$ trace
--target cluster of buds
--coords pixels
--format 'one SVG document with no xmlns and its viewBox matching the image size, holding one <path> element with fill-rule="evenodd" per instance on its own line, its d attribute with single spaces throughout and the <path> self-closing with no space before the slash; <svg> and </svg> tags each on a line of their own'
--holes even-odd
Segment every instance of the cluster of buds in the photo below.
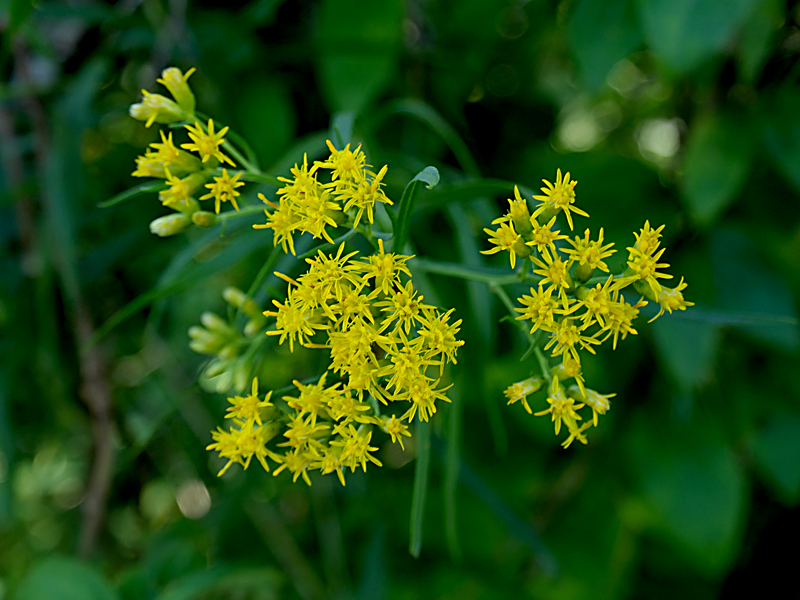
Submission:
<svg viewBox="0 0 800 600">
<path fill-rule="evenodd" d="M 263 202 L 274 210 L 266 210 L 267 224 L 253 226 L 259 229 L 272 229 L 274 245 L 281 244 L 283 251 L 295 253 L 294 234 L 309 233 L 315 238 L 333 241 L 326 228 L 347 224 L 354 229 L 365 216 L 369 223 L 373 222 L 376 202 L 392 204 L 382 190 L 383 179 L 387 171 L 386 165 L 376 173 L 371 170 L 359 145 L 355 150 L 351 150 L 349 144 L 342 150 L 337 150 L 331 142 L 327 141 L 331 153 L 327 161 L 317 161 L 309 168 L 306 156 L 302 166 L 295 165 L 291 171 L 293 178 L 277 178 L 288 185 L 278 190 L 278 205 L 259 195 Z M 330 181 L 322 183 L 318 179 L 318 174 L 329 170 Z"/>
<path fill-rule="evenodd" d="M 628 249 L 627 267 L 622 274 L 612 274 L 604 260 L 615 252 L 613 243 L 604 244 L 602 227 L 596 240 L 592 240 L 590 230 L 572 238 L 555 229 L 557 216 L 563 211 L 571 231 L 573 227 L 572 213 L 587 217 L 587 213 L 575 206 L 575 181 L 558 170 L 555 184 L 544 180 L 543 195 L 532 197 L 541 203 L 531 214 L 526 201 L 515 187 L 515 198 L 509 200 L 509 211 L 492 223 L 499 226 L 497 230 L 486 230 L 494 247 L 483 253 L 509 252 L 512 269 L 518 259 L 530 259 L 538 285 L 520 298 L 517 319 L 530 322 L 530 333 L 545 332 L 548 340 L 543 348 L 562 361 L 544 375 L 548 385 L 548 409 L 533 414 L 552 414 L 557 436 L 563 423 L 570 434 L 563 446 L 569 446 L 575 439 L 586 444 L 585 430 L 592 425 L 597 426 L 597 417 L 608 410 L 610 397 L 586 388 L 581 368 L 581 351 L 595 354 L 595 348 L 610 338 L 615 349 L 619 339 L 638 332 L 631 326 L 648 299 L 660 304 L 659 318 L 665 311 L 682 310 L 694 304 L 683 299 L 682 291 L 687 287 L 683 280 L 674 288 L 668 288 L 657 280 L 673 277 L 658 270 L 670 265 L 658 262 L 665 251 L 660 246 L 662 226 L 652 230 L 648 221 L 635 237 L 637 242 Z M 527 412 L 533 413 L 526 397 L 542 387 L 546 381 L 535 377 L 514 384 L 505 391 L 509 404 L 521 401 Z M 628 303 L 623 293 L 626 288 L 641 297 L 635 304 Z M 592 410 L 592 418 L 585 423 L 578 411 L 586 406 Z M 564 382 L 574 379 L 575 385 L 565 387 Z M 595 277 L 597 270 L 604 274 Z"/>
<path fill-rule="evenodd" d="M 275 329 L 266 331 L 294 349 L 295 344 L 330 351 L 330 365 L 316 385 L 294 384 L 300 392 L 299 398 L 285 398 L 288 409 L 281 416 L 267 399 L 262 402 L 255 397 L 233 398 L 234 425 L 227 431 L 221 429 L 213 434 L 215 443 L 208 447 L 229 460 L 225 468 L 235 462 L 247 467 L 253 455 L 268 469 L 267 457 L 281 465 L 274 473 L 287 469 L 310 484 L 307 470 L 319 470 L 323 474 L 336 473 L 343 485 L 345 470 L 380 463 L 372 454 L 372 429 L 378 427 L 402 446 L 404 436 L 409 436 L 408 425 L 416 417 L 426 422 L 436 411 L 436 401 L 449 401 L 444 393 L 450 388 L 441 384 L 445 365 L 456 362 L 456 350 L 464 343 L 456 338 L 461 321 L 449 322 L 452 310 L 444 313 L 425 303 L 415 290 L 405 263 L 410 257 L 386 252 L 379 241 L 379 252 L 362 260 L 354 260 L 355 252 L 343 255 L 344 243 L 333 256 L 322 253 L 307 261 L 310 269 L 296 280 L 277 273 L 290 284 L 285 303 L 274 301 L 275 310 L 263 314 L 275 318 Z M 252 420 L 245 419 L 242 411 L 257 404 L 266 412 L 256 412 Z M 282 433 L 285 440 L 270 447 L 270 443 Z M 326 386 L 328 373 L 338 381 Z M 395 414 L 395 404 L 403 407 Z"/>
<path fill-rule="evenodd" d="M 158 81 L 168 89 L 175 100 L 143 90 L 143 102 L 131 105 L 129 113 L 133 118 L 144 121 L 147 128 L 153 123 L 168 124 L 185 122 L 189 141 L 177 147 L 173 140 L 173 134 L 160 132 L 161 142 L 152 143 L 146 152 L 136 159 L 137 168 L 132 174 L 137 177 L 150 177 L 164 180 L 165 188 L 159 192 L 159 198 L 163 205 L 176 211 L 151 222 L 150 228 L 153 233 L 163 237 L 177 234 L 193 225 L 210 227 L 216 224 L 221 203 L 230 202 L 238 210 L 236 199 L 240 194 L 236 189 L 244 185 L 241 171 L 230 174 L 221 165 L 235 166 L 234 162 L 219 149 L 225 142 L 226 127 L 216 132 L 213 120 L 203 123 L 195 117 L 195 98 L 187 82 L 194 69 L 184 74 L 177 68 L 171 67 L 164 70 Z M 198 201 L 214 199 L 215 212 L 202 210 Z"/>
<path fill-rule="evenodd" d="M 217 393 L 227 393 L 231 388 L 241 393 L 248 387 L 250 373 L 259 367 L 254 363 L 260 358 L 252 353 L 242 353 L 243 349 L 249 347 L 257 334 L 265 329 L 267 321 L 260 308 L 240 290 L 234 287 L 226 287 L 223 292 L 223 297 L 230 305 L 239 310 L 246 316 L 247 320 L 241 332 L 220 316 L 210 311 L 204 312 L 201 316 L 201 325 L 189 327 L 189 335 L 191 340 L 189 346 L 194 352 L 213 357 L 204 369 L 199 381 L 204 388 Z"/>
</svg>

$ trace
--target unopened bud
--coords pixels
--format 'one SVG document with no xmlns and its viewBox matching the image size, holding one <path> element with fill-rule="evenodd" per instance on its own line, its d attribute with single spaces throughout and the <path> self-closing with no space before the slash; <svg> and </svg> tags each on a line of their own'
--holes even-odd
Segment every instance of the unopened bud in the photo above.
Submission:
<svg viewBox="0 0 800 600">
<path fill-rule="evenodd" d="M 152 233 L 161 237 L 167 237 L 182 232 L 191 226 L 191 220 L 187 215 L 180 213 L 176 213 L 158 218 L 151 222 L 149 226 Z"/>
<path fill-rule="evenodd" d="M 191 115 L 194 115 L 195 105 L 195 96 L 188 85 L 187 80 L 196 69 L 191 69 L 184 75 L 179 68 L 171 67 L 163 70 L 161 77 L 157 81 L 166 87 L 174 98 L 180 108 Z"/>
<path fill-rule="evenodd" d="M 217 222 L 217 216 L 213 213 L 205 211 L 200 210 L 193 213 L 192 216 L 192 222 L 199 227 L 208 228 L 214 226 Z"/>
<path fill-rule="evenodd" d="M 166 124 L 187 120 L 190 115 L 180 107 L 177 103 L 162 95 L 150 93 L 142 89 L 143 98 L 142 102 L 131 105 L 129 111 L 130 116 L 138 120 L 145 121 L 145 126 L 148 127 L 154 122 Z"/>
</svg>

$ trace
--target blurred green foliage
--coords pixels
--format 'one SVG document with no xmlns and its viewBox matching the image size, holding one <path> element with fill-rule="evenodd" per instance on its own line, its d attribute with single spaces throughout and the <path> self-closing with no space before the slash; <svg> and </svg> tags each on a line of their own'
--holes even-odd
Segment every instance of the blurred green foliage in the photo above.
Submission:
<svg viewBox="0 0 800 600">
<path fill-rule="evenodd" d="M 768 581 L 796 587 L 784 547 L 800 534 L 800 391 L 797 303 L 800 290 L 800 7 L 794 2 L 744 0 L 380 1 L 129 2 L 4 0 L 0 5 L 0 212 L 0 599 L 423 598 L 736 598 Z M 269 236 L 248 227 L 257 219 L 164 240 L 151 236 L 146 225 L 162 212 L 153 192 L 101 210 L 97 204 L 133 186 L 134 159 L 157 135 L 127 116 L 127 108 L 167 65 L 199 69 L 192 79 L 200 108 L 248 138 L 266 171 L 281 176 L 305 152 L 318 159 L 333 122 L 363 142 L 373 165 L 389 164 L 388 195 L 398 201 L 406 183 L 427 164 L 442 173 L 438 188 L 420 193 L 409 236 L 421 256 L 476 266 L 485 265 L 483 227 L 498 215 L 507 197 L 493 177 L 535 189 L 559 167 L 578 179 L 578 201 L 623 249 L 645 220 L 664 225 L 672 272 L 685 274 L 694 309 L 640 327 L 638 336 L 585 362 L 586 378 L 618 397 L 588 446 L 561 450 L 548 422 L 505 405 L 501 390 L 535 370 L 514 327 L 499 321 L 503 308 L 483 285 L 430 275 L 429 289 L 465 321 L 453 403 L 432 422 L 432 457 L 419 560 L 408 555 L 414 449 L 402 454 L 389 447 L 380 457 L 386 467 L 351 479 L 343 490 L 317 478 L 311 488 L 253 470 L 216 479 L 217 463 L 204 451 L 226 400 L 198 387 L 202 359 L 188 350 L 186 332 L 204 310 L 224 311 L 223 286 L 249 287 L 271 248 Z M 276 388 L 316 372 L 312 357 L 277 350 L 258 375 Z M 268 277 L 258 299 L 266 302 L 276 281 Z M 275 189 L 249 185 L 248 196 Z"/>
</svg>

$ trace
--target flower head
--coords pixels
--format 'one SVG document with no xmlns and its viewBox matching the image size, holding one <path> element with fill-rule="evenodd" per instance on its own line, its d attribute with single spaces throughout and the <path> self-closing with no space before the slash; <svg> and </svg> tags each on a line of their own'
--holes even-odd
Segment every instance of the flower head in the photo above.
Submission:
<svg viewBox="0 0 800 600">
<path fill-rule="evenodd" d="M 187 114 L 177 103 L 162 95 L 151 93 L 142 89 L 143 98 L 141 103 L 136 103 L 130 106 L 129 112 L 130 116 L 137 120 L 145 121 L 145 126 L 149 127 L 155 122 L 165 124 L 179 122 L 188 119 L 191 115 Z"/>
<path fill-rule="evenodd" d="M 522 381 L 514 383 L 505 390 L 504 394 L 508 400 L 508 406 L 520 400 L 524 408 L 530 414 L 534 414 L 527 401 L 527 396 L 534 393 L 540 389 L 544 382 L 542 378 L 538 377 L 530 377 Z"/>
<path fill-rule="evenodd" d="M 570 181 L 570 173 L 566 173 L 563 177 L 559 168 L 558 170 L 555 184 L 546 180 L 542 180 L 546 187 L 540 188 L 544 195 L 540 196 L 535 196 L 533 198 L 541 201 L 540 206 L 534 211 L 533 216 L 545 215 L 543 218 L 548 220 L 559 211 L 563 211 L 567 219 L 570 229 L 573 230 L 573 224 L 571 212 L 587 217 L 589 216 L 586 212 L 574 206 L 575 198 L 574 186 L 578 183 L 574 180 Z"/>
<path fill-rule="evenodd" d="M 213 157 L 222 163 L 227 163 L 235 167 L 235 163 L 221 152 L 219 148 L 225 141 L 224 136 L 230 128 L 224 127 L 219 131 L 215 133 L 213 120 L 209 119 L 207 132 L 199 122 L 192 125 L 185 125 L 192 143 L 183 143 L 181 147 L 198 153 L 201 157 L 203 164 Z"/>
<path fill-rule="evenodd" d="M 205 195 L 200 197 L 200 201 L 213 197 L 215 200 L 215 211 L 218 215 L 220 209 L 221 202 L 230 201 L 237 212 L 239 210 L 235 198 L 241 194 L 235 189 L 242 186 L 244 182 L 239 181 L 242 172 L 237 173 L 231 178 L 226 169 L 222 168 L 222 177 L 214 177 L 214 183 L 206 184 L 205 187 L 211 191 Z"/>
</svg>

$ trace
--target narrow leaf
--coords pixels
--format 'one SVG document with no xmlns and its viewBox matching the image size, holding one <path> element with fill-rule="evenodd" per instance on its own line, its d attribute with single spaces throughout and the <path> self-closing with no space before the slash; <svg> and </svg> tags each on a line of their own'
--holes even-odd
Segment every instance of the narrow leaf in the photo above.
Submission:
<svg viewBox="0 0 800 600">
<path fill-rule="evenodd" d="M 420 183 L 424 183 L 429 190 L 439 183 L 439 172 L 434 166 L 428 166 L 417 174 L 407 185 L 402 195 L 398 211 L 396 229 L 394 233 L 393 251 L 401 253 L 407 241 L 410 227 L 410 221 L 416 198 L 417 191 Z"/>
<path fill-rule="evenodd" d="M 431 446 L 430 422 L 426 421 L 417 421 L 415 440 L 417 448 L 417 452 L 412 499 L 410 526 L 410 541 L 409 550 L 412 556 L 418 558 L 421 552 L 422 540 L 422 530 L 424 510 L 429 474 Z"/>
<path fill-rule="evenodd" d="M 156 193 L 169 188 L 162 182 L 156 182 L 148 181 L 128 189 L 120 193 L 105 201 L 98 203 L 98 208 L 108 208 L 136 197 L 150 193 Z"/>
</svg>

